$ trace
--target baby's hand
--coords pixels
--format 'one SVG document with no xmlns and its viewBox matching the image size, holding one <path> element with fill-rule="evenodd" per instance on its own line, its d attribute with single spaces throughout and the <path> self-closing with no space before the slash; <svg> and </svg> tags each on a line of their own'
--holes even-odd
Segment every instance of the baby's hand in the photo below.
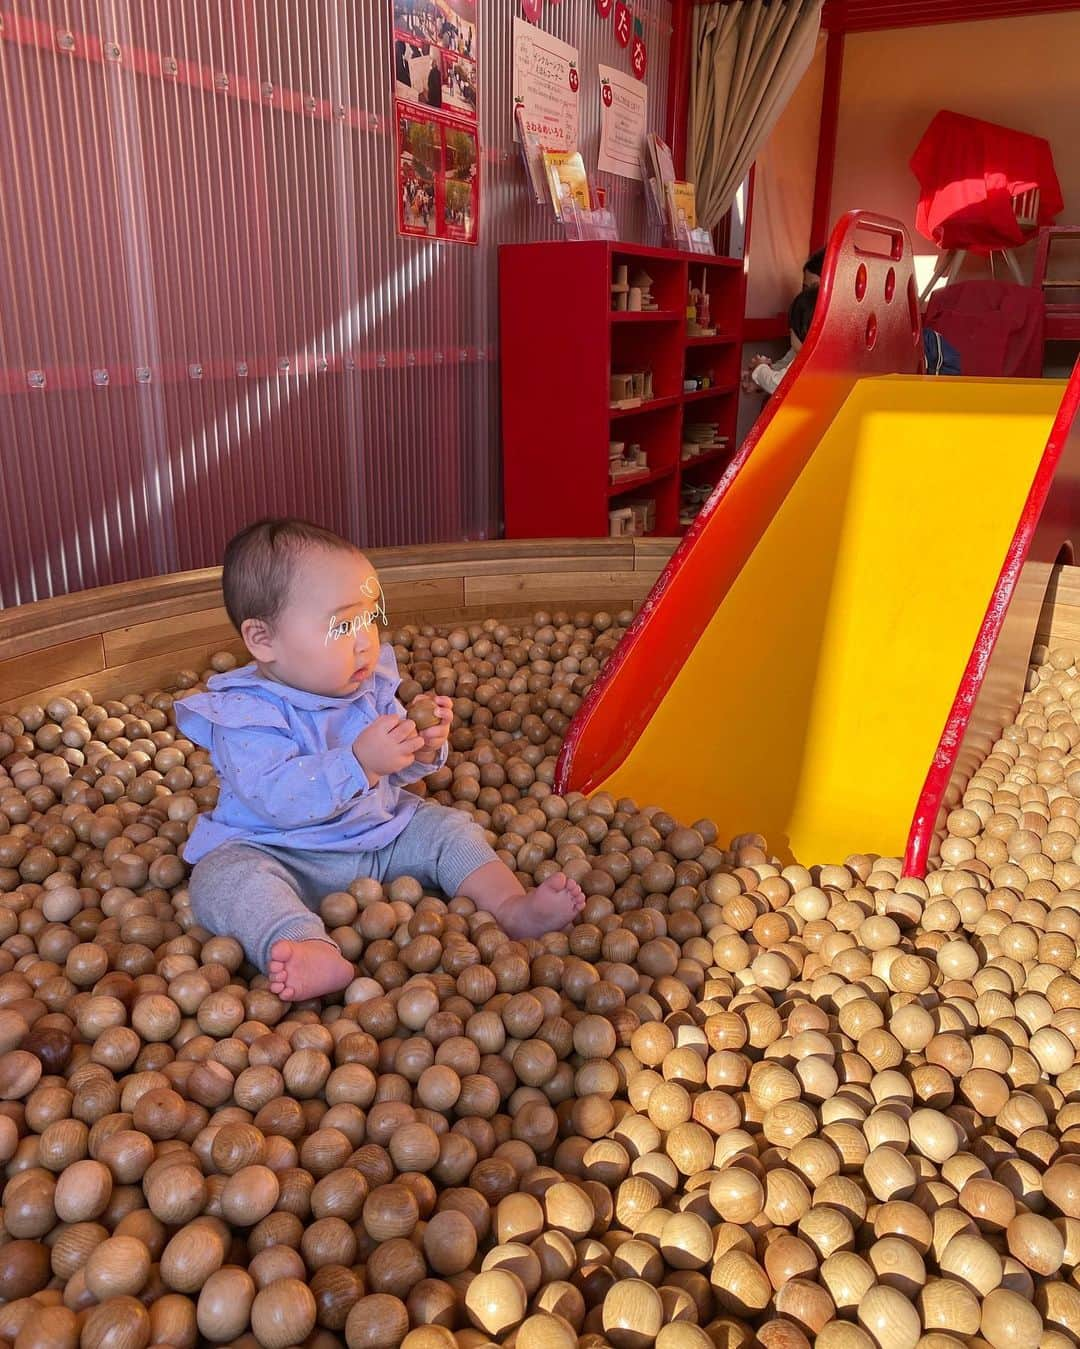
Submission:
<svg viewBox="0 0 1080 1349">
<path fill-rule="evenodd" d="M 453 701 L 449 696 L 437 695 L 433 700 L 435 712 L 439 719 L 437 723 L 420 732 L 425 748 L 415 756 L 422 762 L 433 762 L 444 744 L 448 739 L 453 718 Z"/>
<path fill-rule="evenodd" d="M 424 749 L 425 743 L 412 723 L 391 715 L 382 715 L 356 737 L 352 745 L 353 753 L 372 786 L 383 776 L 397 772 L 411 764 L 417 752 Z"/>
</svg>

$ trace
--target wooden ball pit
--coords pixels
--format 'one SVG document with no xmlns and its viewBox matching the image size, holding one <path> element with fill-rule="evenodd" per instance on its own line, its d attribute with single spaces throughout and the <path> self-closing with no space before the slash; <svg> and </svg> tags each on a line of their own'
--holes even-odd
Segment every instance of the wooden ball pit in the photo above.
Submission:
<svg viewBox="0 0 1080 1349">
<path fill-rule="evenodd" d="M 359 969 L 349 993 L 320 1007 L 284 1007 L 245 964 L 237 942 L 200 932 L 186 904 L 178 848 L 214 792 L 207 760 L 171 735 L 168 695 L 132 696 L 131 669 L 87 671 L 88 692 L 28 687 L 0 728 L 0 1137 L 6 1243 L 0 1246 L 0 1339 L 19 1347 L 229 1343 L 273 1348 L 514 1345 L 519 1349 L 741 1349 L 755 1340 L 767 1349 L 951 1349 L 961 1342 L 1063 1349 L 1080 1334 L 1080 1166 L 1075 1166 L 1080 916 L 1080 772 L 1077 674 L 1067 596 L 1080 590 L 1066 570 L 1024 702 L 953 814 L 940 868 L 921 881 L 901 877 L 895 860 L 854 856 L 825 868 L 778 867 L 757 835 L 720 843 L 712 821 L 679 822 L 648 804 L 552 796 L 546 775 L 566 719 L 619 631 L 606 615 L 539 613 L 523 632 L 509 601 L 486 626 L 464 601 L 493 575 L 501 544 L 450 564 L 454 550 L 434 550 L 429 578 L 399 573 L 394 584 L 434 587 L 459 566 L 447 632 L 407 630 L 399 647 L 407 691 L 457 695 L 460 736 L 437 799 L 475 814 L 527 885 L 561 865 L 582 878 L 589 906 L 572 932 L 515 944 L 465 902 L 429 896 L 410 878 L 325 897 L 322 914 Z M 639 599 L 652 578 L 617 568 L 637 549 L 621 543 L 606 557 L 598 601 Z M 549 597 L 593 594 L 565 548 Z M 148 640 L 201 628 L 155 609 Z M 181 663 L 198 669 L 224 667 L 237 655 L 218 644 Z M 86 597 L 71 597 L 63 622 L 87 623 Z M 150 604 L 179 604 L 174 577 Z M 38 642 L 23 614 L 6 630 Z M 197 614 L 209 591 L 192 582 Z"/>
</svg>

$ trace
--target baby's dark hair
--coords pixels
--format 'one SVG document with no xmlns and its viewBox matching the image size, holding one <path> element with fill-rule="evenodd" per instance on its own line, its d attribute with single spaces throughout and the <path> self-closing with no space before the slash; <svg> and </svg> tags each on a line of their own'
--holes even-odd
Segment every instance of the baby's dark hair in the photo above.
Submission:
<svg viewBox="0 0 1080 1349">
<path fill-rule="evenodd" d="M 231 620 L 238 630 L 246 619 L 257 618 L 273 624 L 286 605 L 297 559 L 309 549 L 315 547 L 334 550 L 359 551 L 355 546 L 337 534 L 305 520 L 285 517 L 259 520 L 233 536 L 226 545 L 222 574 L 222 585 L 225 607 Z"/>
<path fill-rule="evenodd" d="M 801 342 L 805 340 L 810 328 L 815 308 L 818 290 L 814 288 L 799 293 L 795 298 L 790 306 L 788 316 L 789 328 Z"/>
<path fill-rule="evenodd" d="M 819 278 L 821 277 L 825 255 L 825 249 L 823 248 L 817 250 L 808 257 L 803 265 L 803 270 Z"/>
</svg>

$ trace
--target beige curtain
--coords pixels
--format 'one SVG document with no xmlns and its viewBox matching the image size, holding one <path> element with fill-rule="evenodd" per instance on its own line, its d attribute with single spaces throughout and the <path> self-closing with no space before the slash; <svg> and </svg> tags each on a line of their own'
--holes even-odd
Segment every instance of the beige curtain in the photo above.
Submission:
<svg viewBox="0 0 1080 1349">
<path fill-rule="evenodd" d="M 714 229 L 733 201 L 738 188 L 812 59 L 820 26 L 822 0 L 736 0 L 693 7 L 690 115 L 688 133 L 688 176 L 696 185 L 698 224 Z"/>
</svg>

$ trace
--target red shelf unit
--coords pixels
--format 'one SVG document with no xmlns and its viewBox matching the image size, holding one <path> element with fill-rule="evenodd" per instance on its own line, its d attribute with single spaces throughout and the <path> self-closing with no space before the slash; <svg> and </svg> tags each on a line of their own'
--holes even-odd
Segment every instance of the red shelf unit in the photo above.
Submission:
<svg viewBox="0 0 1080 1349">
<path fill-rule="evenodd" d="M 682 480 L 697 485 L 717 481 L 735 449 L 744 294 L 742 261 L 612 242 L 549 242 L 502 246 L 499 257 L 501 378 L 505 530 L 507 538 L 602 537 L 609 534 L 609 512 L 627 500 L 652 499 L 656 508 L 655 535 L 678 534 Z M 611 311 L 611 282 L 619 264 L 648 271 L 658 311 L 638 314 Z M 648 368 L 653 372 L 653 399 L 635 409 L 610 407 L 610 374 Z M 717 421 L 728 446 L 681 464 L 684 422 Z M 608 475 L 609 445 L 613 439 L 642 445 L 649 463 L 639 478 L 610 483 Z M 688 338 L 685 314 L 690 285 L 700 286 L 703 272 L 707 279 L 715 339 Z M 686 378 L 710 374 L 716 387 L 685 393 Z"/>
</svg>

